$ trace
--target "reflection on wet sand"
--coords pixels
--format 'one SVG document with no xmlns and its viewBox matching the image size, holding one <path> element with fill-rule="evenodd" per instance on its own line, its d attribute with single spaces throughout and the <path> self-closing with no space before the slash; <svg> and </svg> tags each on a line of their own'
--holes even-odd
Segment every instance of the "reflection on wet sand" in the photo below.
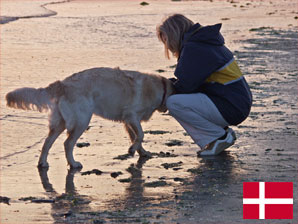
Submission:
<svg viewBox="0 0 298 224">
<path fill-rule="evenodd" d="M 127 170 L 131 175 L 131 181 L 129 185 L 128 185 L 126 189 L 126 193 L 124 201 L 124 207 L 125 209 L 134 208 L 141 206 L 144 202 L 144 189 L 142 175 L 142 168 L 144 164 L 148 161 L 148 158 L 142 158 L 140 157 L 137 163 L 138 164 L 131 164 L 131 165 Z"/>
<path fill-rule="evenodd" d="M 75 174 L 80 172 L 80 169 L 69 169 L 66 178 L 65 193 L 60 194 L 55 190 L 48 177 L 48 168 L 39 168 L 38 170 L 42 185 L 46 193 L 50 199 L 53 199 L 53 203 L 51 203 L 51 215 L 55 222 L 55 223 L 70 222 L 74 219 L 79 221 L 81 215 L 83 220 L 88 223 L 88 220 L 95 220 L 100 221 L 102 218 L 112 220 L 119 219 L 119 211 L 122 210 L 138 208 L 143 205 L 145 200 L 144 193 L 144 189 L 142 175 L 142 168 L 148 159 L 149 158 L 140 158 L 136 164 L 131 164 L 126 170 L 131 174 L 129 186 L 127 186 L 125 196 L 118 200 L 114 200 L 107 202 L 108 205 L 107 210 L 103 211 L 92 208 L 88 205 L 92 202 L 92 198 L 85 195 L 81 195 L 76 189 L 74 182 L 74 178 Z M 114 215 L 113 210 L 117 211 L 117 216 Z M 139 217 L 126 217 L 124 218 L 130 218 L 135 219 Z"/>
<path fill-rule="evenodd" d="M 125 186 L 125 190 L 123 194 L 119 194 L 118 198 L 108 199 L 95 196 L 91 196 L 94 192 L 87 195 L 82 195 L 83 188 L 75 188 L 74 179 L 76 174 L 81 174 L 81 170 L 73 169 L 68 170 L 65 181 L 65 190 L 62 194 L 57 191 L 49 179 L 48 174 L 48 169 L 38 169 L 42 186 L 48 197 L 51 211 L 50 214 L 55 223 L 72 223 L 81 221 L 85 223 L 93 223 L 118 222 L 123 221 L 133 223 L 135 222 L 158 221 L 162 220 L 168 222 L 183 220 L 186 217 L 193 217 L 200 216 L 214 210 L 214 203 L 223 204 L 227 196 L 227 189 L 231 187 L 231 183 L 238 183 L 242 181 L 241 172 L 241 161 L 235 156 L 229 152 L 224 152 L 222 156 L 218 157 L 214 157 L 198 158 L 198 162 L 194 167 L 187 170 L 189 174 L 175 182 L 172 178 L 165 179 L 167 186 L 147 187 L 146 182 L 148 177 L 143 175 L 144 167 L 149 158 L 141 158 L 135 163 L 130 164 L 126 170 L 130 175 L 128 183 L 117 183 Z M 94 178 L 94 174 L 83 178 Z M 92 186 L 101 187 L 99 182 Z M 167 172 L 176 172 L 169 169 Z M 162 170 L 155 170 L 159 173 Z M 80 179 L 80 175 L 76 177 Z"/>
<path fill-rule="evenodd" d="M 110 208 L 118 209 L 118 212 L 110 212 L 106 219 L 110 221 L 116 221 L 121 218 L 131 222 L 136 221 L 158 221 L 163 220 L 171 223 L 175 220 L 181 221 L 187 217 L 199 216 L 204 217 L 204 213 L 209 213 L 214 210 L 214 204 L 223 204 L 227 196 L 227 190 L 232 183 L 239 183 L 242 178 L 242 170 L 238 169 L 240 161 L 228 152 L 224 152 L 221 157 L 198 158 L 199 162 L 197 166 L 187 170 L 192 175 L 180 178 L 181 182 L 173 182 L 167 179 L 169 189 L 165 191 L 164 187 L 156 187 L 153 191 L 144 184 L 146 178 L 142 176 L 142 169 L 146 161 L 139 160 L 137 164 L 132 164 L 127 170 L 131 175 L 131 181 L 127 187 L 124 196 L 118 199 L 114 199 L 109 201 Z M 239 204 L 238 209 L 242 208 Z"/>
<path fill-rule="evenodd" d="M 213 192 L 218 192 L 226 186 L 231 182 L 237 178 L 238 172 L 234 169 L 235 163 L 235 158 L 227 152 L 223 152 L 220 157 L 216 156 L 202 157 L 197 168 L 191 169 L 188 171 L 194 174 L 193 181 L 193 191 L 205 197 L 212 196 Z"/>
<path fill-rule="evenodd" d="M 193 175 L 179 187 L 177 191 L 178 192 L 177 199 L 177 209 L 181 210 L 181 212 L 177 218 L 178 222 L 184 218 L 189 216 L 189 220 L 194 220 L 198 221 L 207 220 L 212 221 L 215 215 L 219 217 L 226 207 L 231 207 L 234 213 L 240 213 L 242 206 L 241 196 L 238 191 L 242 188 L 243 171 L 240 167 L 242 162 L 236 157 L 229 152 L 223 152 L 221 156 L 198 157 L 198 166 L 187 170 Z M 229 204 L 229 198 L 232 198 L 236 196 L 240 198 L 237 202 L 237 207 L 234 203 Z"/>
<path fill-rule="evenodd" d="M 48 176 L 48 168 L 39 168 L 39 173 L 42 185 L 47 194 L 49 198 L 54 199 L 54 203 L 50 204 L 52 205 L 51 210 L 52 210 L 51 215 L 55 222 L 56 223 L 60 223 L 64 221 L 68 217 L 76 213 L 80 213 L 82 211 L 89 211 L 90 209 L 89 204 L 91 201 L 89 197 L 84 195 L 80 195 L 76 190 L 74 183 L 74 175 L 81 170 L 77 169 L 69 169 L 66 178 L 65 193 L 60 194 L 56 192 L 56 191 L 50 182 Z"/>
</svg>

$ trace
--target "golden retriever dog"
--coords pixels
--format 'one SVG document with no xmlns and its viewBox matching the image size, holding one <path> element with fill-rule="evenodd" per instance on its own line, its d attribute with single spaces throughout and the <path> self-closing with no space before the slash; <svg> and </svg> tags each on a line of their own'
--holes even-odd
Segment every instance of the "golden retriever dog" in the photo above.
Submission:
<svg viewBox="0 0 298 224">
<path fill-rule="evenodd" d="M 140 156 L 151 156 L 150 152 L 143 150 L 142 143 L 144 136 L 141 125 L 141 121 L 148 121 L 155 110 L 162 112 L 167 110 L 165 104 L 167 97 L 174 93 L 174 89 L 171 82 L 162 76 L 145 74 L 135 71 L 122 70 L 102 67 L 89 69 L 72 75 L 61 81 L 57 81 L 44 88 L 20 88 L 8 93 L 5 98 L 9 107 L 27 110 L 50 111 L 49 118 L 49 133 L 44 143 L 38 164 L 39 167 L 48 167 L 47 159 L 48 153 L 52 145 L 59 135 L 66 129 L 68 136 L 64 144 L 65 153 L 68 164 L 73 168 L 81 168 L 82 164 L 74 160 L 73 153 L 74 146 L 79 138 L 88 126 L 91 118 L 93 114 L 115 121 L 123 122 L 132 143 L 128 151 L 130 155 L 134 155 L 136 150 Z"/>
</svg>

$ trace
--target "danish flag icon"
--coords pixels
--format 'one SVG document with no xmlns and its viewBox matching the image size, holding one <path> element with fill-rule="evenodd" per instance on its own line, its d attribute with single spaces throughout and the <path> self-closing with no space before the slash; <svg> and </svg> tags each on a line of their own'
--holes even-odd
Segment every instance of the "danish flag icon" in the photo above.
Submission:
<svg viewBox="0 0 298 224">
<path fill-rule="evenodd" d="M 293 182 L 243 182 L 243 219 L 293 219 Z"/>
</svg>

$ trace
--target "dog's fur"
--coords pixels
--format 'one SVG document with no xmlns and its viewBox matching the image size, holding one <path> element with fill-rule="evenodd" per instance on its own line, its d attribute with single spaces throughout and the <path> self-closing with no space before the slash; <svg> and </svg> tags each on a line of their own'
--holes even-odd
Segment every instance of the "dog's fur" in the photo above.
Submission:
<svg viewBox="0 0 298 224">
<path fill-rule="evenodd" d="M 131 140 L 132 144 L 128 151 L 133 156 L 136 150 L 140 156 L 150 156 L 150 153 L 144 150 L 142 146 L 142 142 L 144 136 L 140 122 L 148 120 L 156 109 L 161 112 L 166 112 L 165 102 L 167 97 L 174 93 L 174 89 L 171 82 L 165 78 L 157 75 L 144 74 L 139 72 L 108 68 L 93 68 L 74 74 L 62 81 L 57 81 L 44 88 L 35 89 L 33 88 L 23 88 L 14 90 L 6 95 L 7 105 L 10 107 L 28 110 L 28 109 L 42 111 L 50 110 L 49 123 L 49 134 L 44 143 L 38 164 L 39 167 L 48 167 L 47 158 L 48 153 L 52 145 L 59 135 L 67 128 L 68 136 L 64 144 L 67 162 L 73 168 L 79 168 L 83 166 L 80 163 L 75 161 L 73 157 L 73 149 L 77 140 L 87 128 L 93 114 L 100 116 L 107 119 L 123 122 Z"/>
</svg>

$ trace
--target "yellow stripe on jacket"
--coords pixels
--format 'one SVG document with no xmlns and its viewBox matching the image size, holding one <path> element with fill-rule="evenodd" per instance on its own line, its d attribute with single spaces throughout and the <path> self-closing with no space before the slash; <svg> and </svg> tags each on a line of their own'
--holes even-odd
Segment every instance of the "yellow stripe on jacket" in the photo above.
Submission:
<svg viewBox="0 0 298 224">
<path fill-rule="evenodd" d="M 216 82 L 222 84 L 227 84 L 231 82 L 235 81 L 241 78 L 242 78 L 243 75 L 238 66 L 237 62 L 233 59 L 233 60 L 229 62 L 224 66 L 215 72 L 210 75 L 206 80 L 206 82 Z"/>
</svg>

